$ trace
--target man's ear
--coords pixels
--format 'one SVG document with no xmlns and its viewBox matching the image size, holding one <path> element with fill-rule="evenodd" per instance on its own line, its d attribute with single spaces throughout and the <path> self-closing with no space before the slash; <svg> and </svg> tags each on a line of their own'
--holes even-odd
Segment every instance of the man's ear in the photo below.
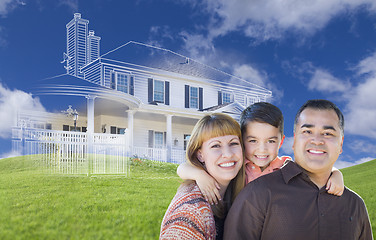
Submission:
<svg viewBox="0 0 376 240">
<path fill-rule="evenodd" d="M 200 162 L 204 163 L 204 161 L 202 155 L 201 150 L 198 150 L 196 156 L 197 154 L 197 158 Z"/>
</svg>

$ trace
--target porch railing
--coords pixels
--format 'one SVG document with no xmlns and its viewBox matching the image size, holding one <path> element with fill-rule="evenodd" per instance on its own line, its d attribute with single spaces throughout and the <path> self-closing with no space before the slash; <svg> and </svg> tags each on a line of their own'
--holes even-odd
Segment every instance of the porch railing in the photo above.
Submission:
<svg viewBox="0 0 376 240">
<path fill-rule="evenodd" d="M 12 133 L 13 137 L 12 142 L 13 150 L 25 155 L 39 155 L 38 160 L 38 164 L 52 172 L 56 173 L 71 174 L 128 174 L 129 170 L 128 157 L 128 153 L 126 147 L 126 135 L 102 134 L 94 133 L 90 152 L 88 152 L 89 147 L 88 134 L 79 132 L 56 131 L 52 130 L 12 128 Z"/>
<path fill-rule="evenodd" d="M 175 163 L 179 164 L 185 161 L 185 150 L 172 149 L 170 158 L 167 160 L 167 148 L 162 148 L 128 147 L 127 139 L 127 135 L 94 133 L 92 135 L 92 141 L 88 141 L 88 133 L 24 128 L 13 128 L 12 133 L 13 137 L 12 142 L 13 150 L 25 155 L 40 155 L 38 163 L 40 164 L 51 172 L 69 174 L 128 174 L 129 170 L 129 157 L 137 157 L 155 161 Z"/>
</svg>

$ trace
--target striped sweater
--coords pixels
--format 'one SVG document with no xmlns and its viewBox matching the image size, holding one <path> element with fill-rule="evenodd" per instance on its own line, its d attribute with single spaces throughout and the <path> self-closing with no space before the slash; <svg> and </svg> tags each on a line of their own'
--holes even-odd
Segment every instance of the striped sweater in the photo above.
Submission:
<svg viewBox="0 0 376 240">
<path fill-rule="evenodd" d="M 215 239 L 216 235 L 215 224 L 214 217 L 210 206 L 203 197 L 198 187 L 195 183 L 187 185 L 182 185 L 178 190 L 171 202 L 166 212 L 161 225 L 160 239 Z"/>
</svg>

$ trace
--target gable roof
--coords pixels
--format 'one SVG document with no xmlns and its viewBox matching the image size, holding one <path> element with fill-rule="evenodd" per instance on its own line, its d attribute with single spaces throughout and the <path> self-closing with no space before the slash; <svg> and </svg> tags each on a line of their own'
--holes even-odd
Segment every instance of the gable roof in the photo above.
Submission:
<svg viewBox="0 0 376 240">
<path fill-rule="evenodd" d="M 167 49 L 161 48 L 138 42 L 130 41 L 102 55 L 100 58 L 104 60 L 112 60 L 118 62 L 119 64 L 124 63 L 128 63 L 152 68 L 165 71 L 204 79 L 208 81 L 220 82 L 224 86 L 231 87 L 235 85 L 250 88 L 256 91 L 261 95 L 266 95 L 271 96 L 271 91 L 267 89 L 235 76 L 217 69 L 201 63 L 190 58 Z"/>
</svg>

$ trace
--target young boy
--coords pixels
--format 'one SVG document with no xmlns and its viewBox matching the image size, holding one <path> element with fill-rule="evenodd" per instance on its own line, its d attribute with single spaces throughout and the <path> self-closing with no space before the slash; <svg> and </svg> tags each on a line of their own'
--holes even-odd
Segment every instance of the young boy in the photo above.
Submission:
<svg viewBox="0 0 376 240">
<path fill-rule="evenodd" d="M 242 112 L 240 120 L 244 149 L 244 160 L 246 176 L 246 183 L 250 182 L 261 176 L 272 172 L 281 168 L 286 161 L 292 159 L 286 156 L 278 157 L 278 152 L 281 146 L 285 137 L 283 133 L 283 128 L 284 122 L 282 112 L 275 105 L 265 102 L 260 102 L 249 106 Z M 177 169 L 177 174 L 183 179 L 190 179 L 195 180 L 206 200 L 211 204 L 216 204 L 221 200 L 219 192 L 219 185 L 211 176 L 204 171 L 183 162 Z M 344 186 L 342 173 L 337 169 L 333 168 L 332 175 L 329 180 L 326 188 L 330 194 L 341 196 L 343 192 Z"/>
</svg>

